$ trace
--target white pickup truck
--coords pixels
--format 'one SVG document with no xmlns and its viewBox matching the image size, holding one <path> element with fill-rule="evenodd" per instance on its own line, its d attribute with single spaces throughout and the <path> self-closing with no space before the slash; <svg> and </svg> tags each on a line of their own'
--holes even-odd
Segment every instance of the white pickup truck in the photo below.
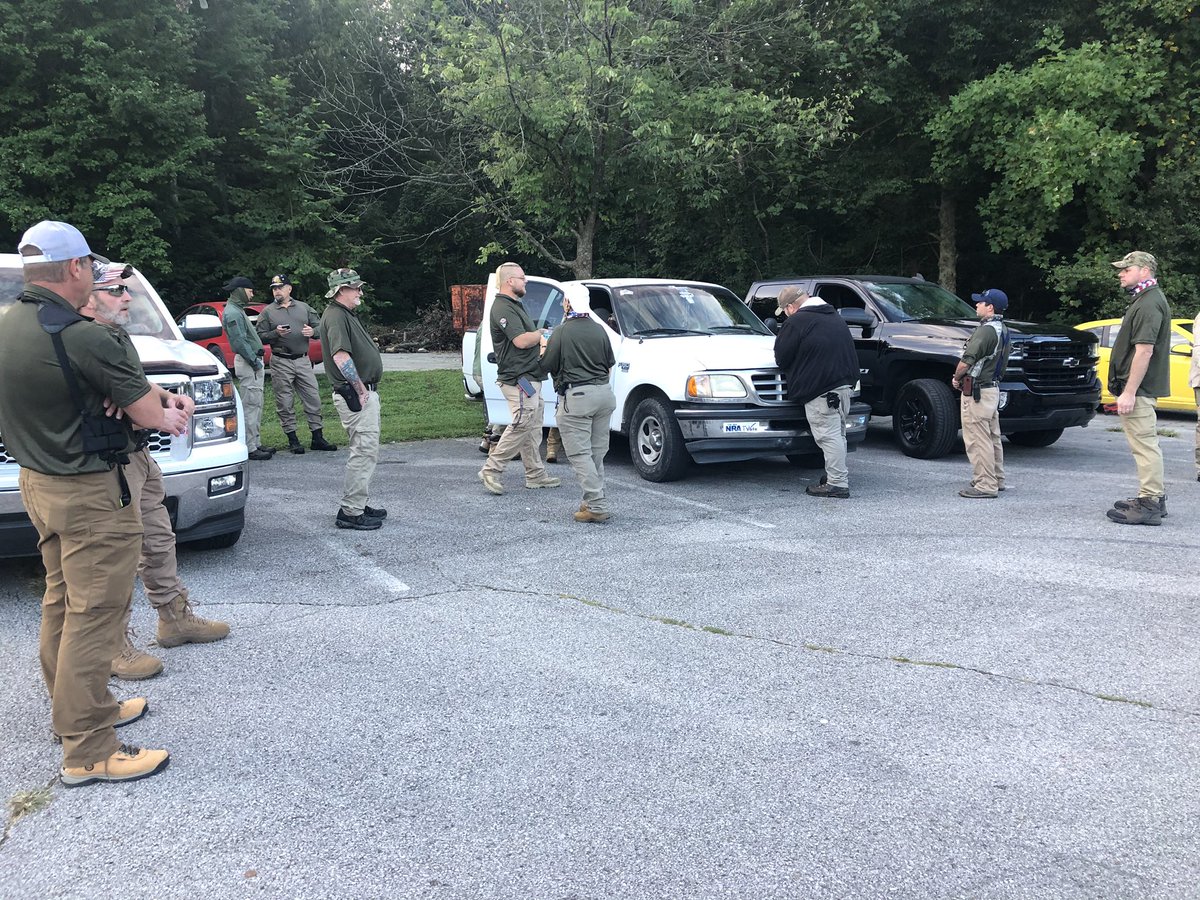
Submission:
<svg viewBox="0 0 1200 900">
<path fill-rule="evenodd" d="M 221 322 L 214 316 L 187 316 L 182 329 L 175 324 L 158 294 L 145 278 L 135 270 L 131 290 L 131 322 L 128 329 L 148 377 L 168 390 L 192 396 L 196 408 L 190 432 L 177 440 L 162 432 L 151 432 L 148 447 L 163 471 L 168 510 L 179 541 L 200 548 L 222 548 L 234 545 L 242 533 L 249 485 L 241 403 L 226 367 L 193 341 L 221 334 Z M 19 465 L 7 454 L 0 434 L 0 558 L 37 555 L 37 535 L 24 510 L 18 488 Z M 21 261 L 17 254 L 0 254 L 0 329 L 5 311 L 16 302 L 22 290 Z"/>
<path fill-rule="evenodd" d="M 691 462 L 715 463 L 782 454 L 796 465 L 821 467 L 821 455 L 810 433 L 802 405 L 787 400 L 785 379 L 774 362 L 774 335 L 730 290 L 715 284 L 666 279 L 599 279 L 580 281 L 588 290 L 593 318 L 604 327 L 612 343 L 616 360 L 612 382 L 617 401 L 610 429 L 628 436 L 633 464 L 642 478 L 656 483 L 682 478 Z M 512 417 L 497 385 L 489 318 L 496 291 L 494 274 L 487 286 L 476 371 L 476 332 L 468 330 L 463 339 L 463 375 L 467 393 L 483 397 L 492 424 L 508 424 Z M 551 329 L 562 320 L 563 284 L 546 278 L 529 277 L 523 302 L 538 327 Z M 851 450 L 865 438 L 869 406 L 854 402 L 847 421 L 847 441 Z M 555 393 L 548 378 L 543 386 L 546 427 L 555 425 Z"/>
</svg>

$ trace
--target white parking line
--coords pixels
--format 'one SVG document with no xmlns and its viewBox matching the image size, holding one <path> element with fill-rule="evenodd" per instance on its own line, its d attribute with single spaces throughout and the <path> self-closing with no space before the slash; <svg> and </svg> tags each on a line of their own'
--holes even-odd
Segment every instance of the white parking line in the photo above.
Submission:
<svg viewBox="0 0 1200 900">
<path fill-rule="evenodd" d="M 340 539 L 331 536 L 325 542 L 334 556 L 339 557 L 346 562 L 348 566 L 353 568 L 356 592 L 360 587 L 373 587 L 382 592 L 401 593 L 410 591 L 409 586 L 353 548 L 345 545 Z"/>
<path fill-rule="evenodd" d="M 702 509 L 751 526 L 766 530 L 776 529 L 776 525 L 772 523 L 759 521 L 734 514 L 724 508 L 711 504 L 689 499 L 651 488 L 641 481 L 635 482 L 605 477 L 606 482 L 618 484 L 624 488 L 635 490 L 677 503 Z"/>
</svg>

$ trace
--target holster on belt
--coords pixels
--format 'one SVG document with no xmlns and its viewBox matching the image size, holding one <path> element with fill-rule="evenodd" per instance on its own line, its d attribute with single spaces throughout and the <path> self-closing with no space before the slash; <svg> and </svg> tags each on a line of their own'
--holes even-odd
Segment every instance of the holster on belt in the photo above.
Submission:
<svg viewBox="0 0 1200 900">
<path fill-rule="evenodd" d="M 965 395 L 972 395 L 976 400 L 980 399 L 978 393 L 975 389 L 975 381 L 974 377 L 968 374 L 964 374 L 960 380 L 960 386 L 961 392 Z"/>
</svg>

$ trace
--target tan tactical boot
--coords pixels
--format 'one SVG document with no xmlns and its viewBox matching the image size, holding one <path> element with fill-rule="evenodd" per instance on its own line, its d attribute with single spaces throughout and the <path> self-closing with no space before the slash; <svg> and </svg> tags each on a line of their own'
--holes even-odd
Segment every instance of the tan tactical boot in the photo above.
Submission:
<svg viewBox="0 0 1200 900">
<path fill-rule="evenodd" d="M 159 621 L 157 631 L 157 640 L 159 645 L 165 647 L 173 647 L 192 642 L 200 643 L 211 642 L 223 639 L 229 634 L 229 626 L 225 623 L 201 618 L 195 615 L 190 606 L 186 593 L 177 597 L 170 604 L 158 607 Z"/>
<path fill-rule="evenodd" d="M 549 463 L 556 463 L 559 455 L 563 449 L 560 432 L 558 428 L 551 428 L 548 433 L 546 446 L 547 446 L 545 461 Z"/>
<path fill-rule="evenodd" d="M 127 629 L 125 634 L 124 645 L 120 655 L 113 660 L 111 666 L 111 675 L 124 680 L 141 680 L 150 678 L 162 672 L 163 664 L 161 660 L 136 648 L 132 642 L 133 633 L 131 629 Z"/>
<path fill-rule="evenodd" d="M 583 523 L 604 523 L 609 520 L 610 514 L 606 512 L 599 512 L 586 508 L 574 513 L 573 517 L 575 521 Z"/>
<path fill-rule="evenodd" d="M 109 758 L 93 764 L 77 767 L 61 767 L 60 772 L 62 783 L 68 787 L 82 786 L 96 782 L 125 782 L 137 780 L 155 775 L 167 767 L 170 754 L 165 750 L 148 750 L 122 743 Z"/>
</svg>

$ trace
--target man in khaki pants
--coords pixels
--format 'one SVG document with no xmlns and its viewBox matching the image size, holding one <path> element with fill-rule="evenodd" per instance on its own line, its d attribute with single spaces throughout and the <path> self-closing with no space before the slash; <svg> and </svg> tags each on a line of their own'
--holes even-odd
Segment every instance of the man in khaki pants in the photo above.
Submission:
<svg viewBox="0 0 1200 900">
<path fill-rule="evenodd" d="M 110 664 L 118 649 L 141 549 L 143 525 L 123 470 L 134 445 L 128 422 L 178 435 L 188 427 L 187 411 L 174 404 L 164 406 L 111 331 L 78 315 L 93 287 L 93 263 L 108 263 L 91 252 L 79 230 L 65 223 L 45 221 L 29 229 L 19 242 L 25 285 L 21 298 L 0 321 L 0 426 L 8 452 L 19 462 L 21 499 L 37 532 L 46 576 L 40 635 L 41 668 L 51 697 L 52 728 L 63 742 L 62 784 L 70 787 L 101 781 L 130 781 L 156 774 L 168 765 L 169 753 L 120 743 L 113 729 L 139 719 L 149 707 L 143 697 L 118 703 L 107 688 Z M 106 397 L 126 412 L 123 422 L 105 417 Z"/>
<path fill-rule="evenodd" d="M 353 269 L 341 268 L 329 273 L 327 299 L 331 300 L 321 318 L 320 333 L 326 372 L 332 382 L 333 402 L 350 442 L 342 499 L 335 521 L 337 528 L 360 530 L 378 530 L 387 516 L 386 509 L 368 506 L 370 483 L 377 464 L 380 440 L 381 414 L 378 386 L 383 370 L 382 359 L 377 346 L 358 317 L 365 284 Z"/>
<path fill-rule="evenodd" d="M 1007 365 L 1010 343 L 1002 317 L 1008 306 L 1007 294 L 998 289 L 988 289 L 982 293 L 972 295 L 981 324 L 968 340 L 951 381 L 953 387 L 962 391 L 960 406 L 962 434 L 966 451 L 973 468 L 973 477 L 969 486 L 959 491 L 959 496 L 970 499 L 992 499 L 1005 489 L 1004 480 L 1003 453 L 999 420 L 999 382 Z"/>
<path fill-rule="evenodd" d="M 139 448 L 129 454 L 129 463 L 125 471 L 131 494 L 140 511 L 144 530 L 138 572 L 148 598 L 158 617 L 157 641 L 160 646 L 173 647 L 188 643 L 205 643 L 223 639 L 230 632 L 227 623 L 199 618 L 192 610 L 187 590 L 178 574 L 175 536 L 165 504 L 165 489 L 161 469 L 141 440 L 137 440 Z M 131 319 L 131 269 L 118 263 L 97 268 L 91 297 L 80 313 L 112 329 L 131 361 L 140 366 L 140 360 L 125 330 Z M 111 675 L 126 680 L 139 680 L 155 676 L 163 670 L 163 661 L 133 646 L 128 611 L 125 620 L 123 650 L 112 660 Z M 172 394 L 150 381 L 151 391 L 163 405 L 175 404 L 191 416 L 195 405 L 190 397 Z"/>
<path fill-rule="evenodd" d="M 1131 302 L 1123 318 L 1110 357 L 1109 390 L 1117 399 L 1117 410 L 1137 468 L 1139 487 L 1137 496 L 1116 502 L 1106 514 L 1114 523 L 1130 525 L 1159 525 L 1166 512 L 1163 459 L 1157 433 L 1157 398 L 1170 394 L 1169 350 L 1171 312 L 1156 276 L 1158 263 L 1154 256 L 1144 251 L 1133 251 L 1114 263 L 1121 286 L 1131 295 Z"/>
</svg>

